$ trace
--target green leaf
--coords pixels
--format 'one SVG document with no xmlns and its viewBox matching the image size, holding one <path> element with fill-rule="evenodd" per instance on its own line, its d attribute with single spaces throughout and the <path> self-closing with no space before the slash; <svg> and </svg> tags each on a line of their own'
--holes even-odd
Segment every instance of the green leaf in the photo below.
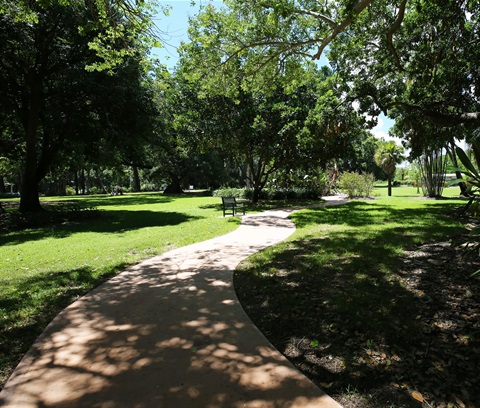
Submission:
<svg viewBox="0 0 480 408">
<path fill-rule="evenodd" d="M 455 185 L 462 182 L 466 183 L 469 181 L 463 178 L 457 178 L 459 179 L 454 179 L 449 181 L 448 183 L 448 187 L 449 186 Z"/>
<path fill-rule="evenodd" d="M 480 177 L 479 173 L 466 154 L 461 148 L 457 146 L 456 148 L 456 152 L 458 157 L 467 170 L 473 174 L 475 178 L 479 179 Z"/>
</svg>

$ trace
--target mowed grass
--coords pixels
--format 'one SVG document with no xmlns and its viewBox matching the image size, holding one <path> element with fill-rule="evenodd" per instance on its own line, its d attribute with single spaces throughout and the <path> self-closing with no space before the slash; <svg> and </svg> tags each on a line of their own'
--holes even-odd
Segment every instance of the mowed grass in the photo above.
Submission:
<svg viewBox="0 0 480 408">
<path fill-rule="evenodd" d="M 230 232 L 239 225 L 239 218 L 222 218 L 220 198 L 206 197 L 167 197 L 160 193 L 119 195 L 118 197 L 96 196 L 73 198 L 49 198 L 44 201 L 75 201 L 87 206 L 96 206 L 100 215 L 93 219 L 7 233 L 0 236 L 0 386 L 4 383 L 12 370 L 34 340 L 58 312 L 74 300 L 131 264 L 178 247 L 201 241 Z"/>
<path fill-rule="evenodd" d="M 452 197 L 438 200 L 425 199 L 416 193 L 416 189 L 411 187 L 394 188 L 394 197 L 387 197 L 386 187 L 381 187 L 374 190 L 375 200 L 353 200 L 348 204 L 336 207 L 313 208 L 302 210 L 290 216 L 298 229 L 287 241 L 253 256 L 246 261 L 237 275 L 245 274 L 251 277 L 253 285 L 276 297 L 278 288 L 268 285 L 269 278 L 285 272 L 292 272 L 307 276 L 314 274 L 331 274 L 332 280 L 337 273 L 349 278 L 345 283 L 352 286 L 343 288 L 340 292 L 331 293 L 338 308 L 343 310 L 347 314 L 357 314 L 356 308 L 363 304 L 366 308 L 378 309 L 383 304 L 393 304 L 380 290 L 365 290 L 377 288 L 377 280 L 383 280 L 388 282 L 403 250 L 417 244 L 445 240 L 463 231 L 465 227 L 461 221 L 448 214 L 466 203 L 465 199 L 457 198 L 458 189 L 448 189 L 448 194 Z M 286 311 L 296 299 L 284 300 L 284 307 Z M 370 321 L 367 315 L 366 324 L 382 324 L 383 322 Z"/>
<path fill-rule="evenodd" d="M 459 188 L 445 189 L 445 198 L 437 200 L 425 199 L 411 187 L 393 188 L 393 197 L 387 197 L 387 188 L 383 186 L 374 190 L 375 199 L 354 200 L 343 206 L 305 209 L 290 215 L 298 230 L 287 240 L 281 244 L 254 255 L 240 265 L 235 274 L 235 288 L 242 304 L 254 322 L 277 348 L 288 356 L 303 372 L 337 399 L 345 403 L 353 389 L 360 399 L 348 406 L 404 406 L 399 401 L 404 397 L 407 401 L 405 406 L 410 406 L 410 395 L 416 386 L 425 386 L 414 382 L 402 371 L 393 371 L 400 363 L 388 358 L 401 358 L 404 365 L 412 359 L 415 366 L 415 347 L 425 347 L 417 338 L 422 332 L 420 323 L 416 318 L 422 299 L 401 282 L 409 276 L 402 274 L 402 254 L 404 249 L 414 249 L 416 245 L 433 242 L 449 241 L 465 231 L 464 223 L 452 216 L 453 212 L 465 203 L 465 199 L 458 198 Z M 384 364 L 370 365 L 372 352 L 385 357 Z M 389 383 L 407 384 L 405 389 L 395 390 Z M 367 405 L 356 404 L 361 400 L 370 400 Z M 464 270 L 466 280 L 472 271 Z"/>
</svg>

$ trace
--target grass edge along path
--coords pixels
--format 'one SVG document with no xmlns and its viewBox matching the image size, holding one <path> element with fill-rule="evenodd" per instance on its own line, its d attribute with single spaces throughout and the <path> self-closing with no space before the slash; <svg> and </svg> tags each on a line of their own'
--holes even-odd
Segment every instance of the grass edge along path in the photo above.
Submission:
<svg viewBox="0 0 480 408">
<path fill-rule="evenodd" d="M 0 234 L 0 390 L 29 347 L 52 319 L 64 308 L 81 296 L 127 267 L 140 261 L 166 252 L 172 249 L 226 234 L 238 227 L 240 220 L 236 218 L 222 218 L 219 198 L 205 197 L 171 197 L 156 193 L 140 193 L 114 197 L 100 196 L 49 198 L 44 200 L 71 201 L 98 208 L 100 216 L 94 219 Z"/>
<path fill-rule="evenodd" d="M 478 281 L 472 282 L 471 296 L 461 283 L 459 287 L 461 301 L 453 304 L 450 289 L 429 284 L 430 277 L 422 283 L 415 260 L 410 266 L 402 262 L 403 251 L 428 242 L 449 241 L 465 231 L 463 223 L 446 215 L 463 203 L 460 199 L 424 200 L 406 190 L 397 189 L 398 197 L 380 197 L 374 200 L 353 201 L 343 206 L 302 210 L 291 216 L 298 229 L 286 242 L 249 257 L 235 272 L 235 289 L 244 308 L 254 322 L 272 343 L 304 373 L 344 406 L 359 408 L 368 407 L 420 407 L 447 407 L 476 406 L 477 400 L 478 355 L 471 351 L 480 338 L 474 322 L 479 286 Z M 442 270 L 447 279 L 469 281 L 469 268 L 452 271 L 457 276 L 449 276 L 448 262 Z M 458 308 L 457 321 L 447 318 L 451 308 Z M 412 279 L 420 280 L 423 290 L 407 285 Z M 456 353 L 460 356 L 451 358 L 450 353 Z M 455 325 L 446 329 L 441 325 Z"/>
</svg>

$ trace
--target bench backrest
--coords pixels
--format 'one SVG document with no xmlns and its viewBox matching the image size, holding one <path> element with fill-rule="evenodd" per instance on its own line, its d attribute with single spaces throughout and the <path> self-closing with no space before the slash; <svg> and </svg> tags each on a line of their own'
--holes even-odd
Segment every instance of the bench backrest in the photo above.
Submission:
<svg viewBox="0 0 480 408">
<path fill-rule="evenodd" d="M 226 205 L 236 204 L 236 200 L 235 197 L 222 197 L 222 202 L 225 206 Z"/>
</svg>

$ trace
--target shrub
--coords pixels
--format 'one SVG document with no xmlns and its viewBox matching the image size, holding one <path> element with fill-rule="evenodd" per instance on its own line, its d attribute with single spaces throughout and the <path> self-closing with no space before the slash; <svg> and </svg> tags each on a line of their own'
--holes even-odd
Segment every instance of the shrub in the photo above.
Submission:
<svg viewBox="0 0 480 408">
<path fill-rule="evenodd" d="M 67 196 L 72 196 L 76 195 L 76 191 L 73 187 L 67 186 L 65 190 Z"/>
<path fill-rule="evenodd" d="M 89 194 L 102 194 L 103 192 L 100 188 L 96 186 L 92 186 L 89 190 Z"/>
<path fill-rule="evenodd" d="M 361 176 L 360 191 L 360 195 L 364 197 L 368 197 L 371 196 L 374 187 L 375 179 L 374 175 L 370 173 L 367 173 L 362 175 Z"/>
<path fill-rule="evenodd" d="M 246 189 L 238 188 L 220 188 L 220 189 L 213 191 L 213 196 L 216 197 L 227 197 L 244 198 L 248 198 L 246 193 Z"/>
<path fill-rule="evenodd" d="M 291 188 L 287 189 L 279 188 L 269 188 L 260 190 L 259 200 L 288 200 L 301 199 L 305 200 L 316 199 L 323 195 L 323 191 L 317 189 L 297 188 Z M 253 189 L 249 188 L 242 189 L 236 188 L 221 188 L 213 192 L 213 197 L 230 197 L 241 198 L 249 200 L 253 199 Z"/>
<path fill-rule="evenodd" d="M 349 172 L 341 174 L 339 184 L 341 189 L 350 197 L 366 197 L 370 196 L 373 189 L 375 180 L 373 174 L 361 174 L 354 172 Z"/>
</svg>

